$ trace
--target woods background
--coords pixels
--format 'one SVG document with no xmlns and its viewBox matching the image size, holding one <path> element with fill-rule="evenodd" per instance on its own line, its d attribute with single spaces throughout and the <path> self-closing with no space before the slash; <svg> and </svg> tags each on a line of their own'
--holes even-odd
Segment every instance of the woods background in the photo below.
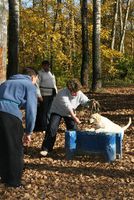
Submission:
<svg viewBox="0 0 134 200">
<path fill-rule="evenodd" d="M 0 62 L 0 70 L 5 66 L 7 70 L 7 77 L 20 71 L 23 67 L 30 66 L 39 69 L 43 59 L 48 59 L 51 64 L 52 71 L 56 76 L 58 85 L 63 86 L 68 78 L 72 78 L 75 77 L 81 80 L 82 85 L 95 90 L 102 87 L 102 84 L 122 84 L 126 83 L 132 84 L 134 80 L 133 68 L 134 64 L 134 2 L 131 0 L 102 0 L 95 0 L 91 1 L 85 0 L 78 1 L 74 0 L 31 0 L 27 1 L 23 0 L 3 0 L 0 4 L 0 9 L 3 13 L 0 17 L 1 23 L 0 27 L 5 26 L 7 22 L 8 32 L 8 42 L 7 46 L 8 52 L 8 58 L 3 57 L 6 62 L 6 66 Z M 0 44 L 1 51 L 5 48 L 6 28 L 1 28 L 0 35 L 1 35 Z M 3 33 L 5 37 L 1 37 Z"/>
<path fill-rule="evenodd" d="M 76 77 L 81 81 L 82 85 L 95 91 L 104 86 L 110 85 L 114 85 L 119 87 L 106 87 L 100 92 L 87 92 L 88 97 L 97 99 L 101 106 L 101 114 L 109 118 L 116 123 L 120 125 L 127 125 L 128 117 L 132 117 L 133 123 L 134 110 L 134 87 L 130 86 L 134 83 L 134 0 L 95 0 L 91 1 L 83 0 L 26 0 L 0 0 L 0 83 L 13 74 L 20 72 L 24 67 L 29 66 L 40 69 L 42 60 L 49 59 L 53 73 L 55 73 L 58 87 L 62 87 L 68 78 Z M 26 151 L 24 156 L 25 168 L 23 178 L 24 188 L 17 189 L 11 188 L 7 188 L 2 184 L 0 184 L 0 199 L 5 200 L 30 200 L 53 200 L 55 199 L 78 200 L 134 200 L 134 146 L 133 142 L 134 124 L 132 124 L 125 133 L 122 146 L 123 156 L 121 160 L 117 160 L 112 163 L 105 163 L 104 158 L 97 155 L 79 156 L 70 161 L 66 160 L 64 144 L 65 144 L 65 124 L 61 123 L 58 134 L 54 152 L 50 157 L 41 158 L 39 154 L 44 136 L 42 132 L 34 132 L 31 144 Z M 84 112 L 77 111 L 77 114 L 82 122 L 78 128 L 83 131 L 89 124 L 89 109 L 85 109 Z M 128 87 L 121 87 L 119 86 L 129 85 Z"/>
</svg>

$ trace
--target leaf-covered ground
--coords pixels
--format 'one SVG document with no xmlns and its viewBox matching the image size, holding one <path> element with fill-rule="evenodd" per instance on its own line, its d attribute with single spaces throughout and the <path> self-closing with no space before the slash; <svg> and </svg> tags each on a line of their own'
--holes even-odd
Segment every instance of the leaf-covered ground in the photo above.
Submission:
<svg viewBox="0 0 134 200">
<path fill-rule="evenodd" d="M 19 189 L 7 188 L 2 184 L 0 184 L 0 200 L 42 200 L 44 199 L 49 200 L 122 200 L 134 200 L 134 141 L 133 143 L 134 135 L 134 123 L 126 130 L 123 142 L 123 156 L 121 160 L 117 160 L 112 163 L 106 163 L 103 157 L 95 155 L 76 156 L 73 160 L 67 161 L 65 157 L 64 140 L 65 127 L 63 122 L 59 129 L 54 151 L 49 157 L 44 158 L 40 157 L 39 153 L 42 141 L 44 136 L 43 133 L 34 133 L 33 136 L 32 142 L 26 153 L 24 158 L 25 162 L 25 170 L 22 178 L 26 188 Z M 134 119 L 134 87 L 130 87 L 128 88 L 106 88 L 102 93 L 96 94 L 87 94 L 90 98 L 94 98 L 100 102 L 101 106 L 101 114 L 107 117 L 119 125 L 123 125 L 127 124 L 129 115 Z M 81 119 L 82 123 L 79 127 L 82 130 L 89 127 L 89 113 L 87 109 L 77 112 Z"/>
</svg>

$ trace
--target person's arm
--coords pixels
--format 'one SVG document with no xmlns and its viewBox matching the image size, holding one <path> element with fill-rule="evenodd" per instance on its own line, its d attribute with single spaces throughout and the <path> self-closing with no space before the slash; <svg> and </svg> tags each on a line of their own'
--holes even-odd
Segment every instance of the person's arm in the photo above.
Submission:
<svg viewBox="0 0 134 200">
<path fill-rule="evenodd" d="M 90 103 L 90 99 L 81 91 L 79 91 L 80 105 L 86 107 L 88 107 Z"/>
<path fill-rule="evenodd" d="M 81 122 L 72 109 L 71 111 L 70 109 L 70 114 L 72 118 L 73 118 L 76 123 L 80 124 Z"/>
<path fill-rule="evenodd" d="M 28 146 L 31 141 L 31 137 L 34 127 L 36 117 L 37 109 L 37 96 L 35 88 L 33 87 L 34 88 L 30 88 L 29 91 L 27 91 L 26 105 L 25 112 L 26 127 L 25 132 L 23 138 L 23 142 L 24 146 Z"/>
<path fill-rule="evenodd" d="M 26 95 L 27 93 L 26 100 L 25 114 L 26 128 L 25 133 L 28 135 L 30 135 L 33 131 L 35 123 L 37 110 L 37 99 L 36 88 L 34 86 L 30 88 L 30 85 L 27 89 Z"/>
<path fill-rule="evenodd" d="M 37 97 L 39 101 L 43 101 L 43 100 L 39 86 L 39 83 L 36 83 L 35 85 L 36 87 Z"/>
<path fill-rule="evenodd" d="M 54 90 L 55 88 L 56 95 L 58 93 L 58 89 L 57 89 L 55 76 L 56 75 L 52 74 L 53 78 Z"/>
</svg>

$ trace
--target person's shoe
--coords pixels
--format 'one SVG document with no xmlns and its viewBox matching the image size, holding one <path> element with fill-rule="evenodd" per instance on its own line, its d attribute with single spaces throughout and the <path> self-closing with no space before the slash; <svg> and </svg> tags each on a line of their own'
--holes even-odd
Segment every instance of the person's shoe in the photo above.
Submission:
<svg viewBox="0 0 134 200">
<path fill-rule="evenodd" d="M 48 155 L 48 150 L 46 149 L 41 151 L 40 150 L 40 154 L 45 157 L 46 156 Z"/>
</svg>

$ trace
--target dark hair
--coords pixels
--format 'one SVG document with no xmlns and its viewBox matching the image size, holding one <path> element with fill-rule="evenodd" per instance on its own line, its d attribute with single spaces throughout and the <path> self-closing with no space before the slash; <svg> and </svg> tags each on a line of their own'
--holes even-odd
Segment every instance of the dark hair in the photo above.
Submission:
<svg viewBox="0 0 134 200">
<path fill-rule="evenodd" d="M 42 60 L 42 65 L 50 65 L 49 61 L 48 60 L 44 60 L 43 62 Z"/>
<path fill-rule="evenodd" d="M 80 82 L 76 79 L 71 79 L 73 80 L 68 80 L 66 85 L 68 89 L 72 92 L 78 92 L 76 91 L 80 90 L 81 86 Z"/>
<path fill-rule="evenodd" d="M 22 73 L 26 75 L 33 76 L 37 76 L 38 74 L 38 72 L 34 69 L 31 67 L 28 67 L 24 68 Z"/>
</svg>

